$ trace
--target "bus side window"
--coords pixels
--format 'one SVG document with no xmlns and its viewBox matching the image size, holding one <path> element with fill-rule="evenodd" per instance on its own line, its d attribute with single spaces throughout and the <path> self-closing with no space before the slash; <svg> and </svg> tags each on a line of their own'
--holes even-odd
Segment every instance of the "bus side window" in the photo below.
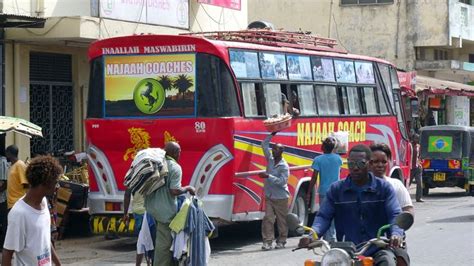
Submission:
<svg viewBox="0 0 474 266">
<path fill-rule="evenodd" d="M 364 87 L 361 89 L 362 101 L 363 105 L 365 114 L 377 114 L 376 98 L 375 97 L 374 87 Z"/>
<path fill-rule="evenodd" d="M 379 109 L 381 114 L 389 114 L 387 103 L 383 94 L 382 88 L 380 87 L 376 87 L 377 97 L 377 101 L 379 105 Z"/>
<path fill-rule="evenodd" d="M 265 83 L 267 84 L 263 84 L 263 88 L 265 99 L 265 104 L 266 116 L 269 117 L 274 117 L 283 114 L 283 109 L 282 96 L 281 87 L 279 83 Z"/>
<path fill-rule="evenodd" d="M 256 117 L 264 115 L 264 111 L 262 107 L 263 94 L 261 88 L 259 84 L 251 83 L 241 83 L 242 96 L 243 100 L 244 109 L 244 113 L 246 117 Z"/>
<path fill-rule="evenodd" d="M 344 113 L 347 114 L 356 115 L 360 115 L 361 113 L 360 103 L 360 99 L 357 87 L 351 87 L 347 86 L 349 87 L 345 87 L 347 96 L 347 108 Z"/>
<path fill-rule="evenodd" d="M 339 113 L 339 107 L 338 102 L 337 91 L 335 86 L 325 85 L 316 85 L 316 100 L 318 108 L 319 114 L 322 115 L 338 115 Z"/>
<path fill-rule="evenodd" d="M 392 89 L 393 89 L 391 78 L 390 70 L 388 65 L 382 64 L 378 64 L 381 75 L 385 89 L 389 99 L 388 99 L 390 104 L 392 108 L 392 110 L 396 111 L 393 97 L 393 93 Z"/>
<path fill-rule="evenodd" d="M 297 94 L 292 97 L 297 97 L 298 105 L 298 107 L 293 106 L 298 109 L 299 109 L 300 113 L 300 116 L 313 116 L 317 115 L 317 108 L 316 103 L 314 86 L 309 84 L 304 84 L 306 85 L 297 85 Z M 293 94 L 293 89 L 292 92 Z"/>
</svg>

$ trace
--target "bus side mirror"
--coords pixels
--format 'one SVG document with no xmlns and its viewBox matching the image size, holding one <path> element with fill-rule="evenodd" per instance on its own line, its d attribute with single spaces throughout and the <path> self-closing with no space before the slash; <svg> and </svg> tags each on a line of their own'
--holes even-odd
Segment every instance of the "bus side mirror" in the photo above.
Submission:
<svg viewBox="0 0 474 266">
<path fill-rule="evenodd" d="M 419 108 L 419 104 L 418 99 L 412 99 L 410 100 L 411 110 L 411 117 L 414 118 L 418 118 L 419 116 L 418 112 Z"/>
</svg>

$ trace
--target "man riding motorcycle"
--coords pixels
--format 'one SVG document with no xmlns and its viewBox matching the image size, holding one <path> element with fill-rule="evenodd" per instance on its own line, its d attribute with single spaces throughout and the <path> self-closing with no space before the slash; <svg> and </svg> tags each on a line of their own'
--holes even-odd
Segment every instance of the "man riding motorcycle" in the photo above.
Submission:
<svg viewBox="0 0 474 266">
<path fill-rule="evenodd" d="M 312 227 L 318 236 L 326 233 L 333 218 L 335 222 L 337 241 L 350 241 L 357 245 L 376 237 L 378 229 L 386 224 L 393 224 L 389 229 L 390 245 L 391 248 L 378 250 L 376 247 L 369 248 L 364 255 L 373 257 L 376 265 L 397 265 L 397 259 L 393 249 L 399 248 L 402 242 L 403 230 L 395 224 L 395 218 L 401 211 L 395 192 L 390 184 L 382 179 L 375 177 L 368 169 L 371 156 L 371 150 L 365 145 L 356 145 L 349 151 L 348 164 L 350 175 L 345 179 L 332 184 L 326 195 L 326 199 L 322 205 L 315 219 Z M 306 247 L 313 239 L 309 237 L 305 237 L 300 240 L 299 247 Z"/>
</svg>

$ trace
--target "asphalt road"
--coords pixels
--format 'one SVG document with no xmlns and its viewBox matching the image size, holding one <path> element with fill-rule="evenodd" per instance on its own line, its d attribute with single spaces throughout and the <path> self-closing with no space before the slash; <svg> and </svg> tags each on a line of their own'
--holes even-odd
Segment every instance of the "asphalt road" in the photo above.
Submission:
<svg viewBox="0 0 474 266">
<path fill-rule="evenodd" d="M 474 197 L 467 196 L 461 189 L 436 189 L 430 190 L 430 196 L 426 197 L 424 203 L 415 203 L 415 224 L 407 233 L 409 251 L 413 265 L 474 265 Z M 309 251 L 303 250 L 291 251 L 297 244 L 299 238 L 289 238 L 286 249 L 282 250 L 261 251 L 260 223 L 246 223 L 220 228 L 219 238 L 211 240 L 212 253 L 209 265 L 303 265 L 305 259 L 316 257 Z M 100 237 L 93 237 L 89 238 L 82 238 L 68 239 L 58 243 L 58 252 L 62 259 L 64 264 L 79 265 L 133 265 L 135 244 L 134 239 L 128 238 L 107 241 Z"/>
</svg>

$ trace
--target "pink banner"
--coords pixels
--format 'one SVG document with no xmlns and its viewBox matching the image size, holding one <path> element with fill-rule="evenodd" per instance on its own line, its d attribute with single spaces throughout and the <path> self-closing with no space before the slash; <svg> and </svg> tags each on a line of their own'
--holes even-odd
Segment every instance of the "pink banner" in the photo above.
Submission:
<svg viewBox="0 0 474 266">
<path fill-rule="evenodd" d="M 416 71 L 406 72 L 397 71 L 398 79 L 399 79 L 400 87 L 404 87 L 410 89 L 415 89 L 416 79 Z"/>
<path fill-rule="evenodd" d="M 234 9 L 237 10 L 241 10 L 241 0 L 198 0 L 199 3 L 207 4 L 216 6 L 220 6 L 226 8 Z"/>
</svg>

